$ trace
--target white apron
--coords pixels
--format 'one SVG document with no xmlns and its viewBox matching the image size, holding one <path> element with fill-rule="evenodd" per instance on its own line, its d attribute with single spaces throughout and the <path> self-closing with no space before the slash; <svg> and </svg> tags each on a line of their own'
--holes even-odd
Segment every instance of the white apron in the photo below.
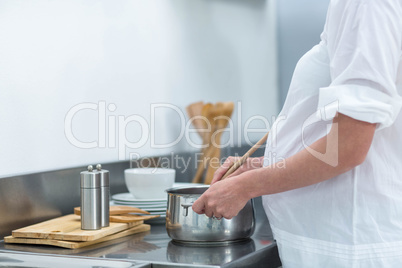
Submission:
<svg viewBox="0 0 402 268">
<path fill-rule="evenodd" d="M 263 197 L 264 207 L 277 243 L 282 263 L 284 268 L 315 268 L 338 267 L 357 268 L 402 267 L 402 116 L 399 112 L 401 106 L 402 80 L 402 0 L 376 1 L 361 0 L 357 1 L 337 0 L 331 2 L 321 43 L 316 46 L 302 57 L 296 67 L 284 107 L 273 127 L 267 143 L 264 166 L 269 165 L 296 153 L 325 135 L 331 126 L 332 118 L 336 111 L 356 119 L 377 124 L 377 129 L 365 162 L 352 170 L 326 181 L 306 187 Z"/>
</svg>

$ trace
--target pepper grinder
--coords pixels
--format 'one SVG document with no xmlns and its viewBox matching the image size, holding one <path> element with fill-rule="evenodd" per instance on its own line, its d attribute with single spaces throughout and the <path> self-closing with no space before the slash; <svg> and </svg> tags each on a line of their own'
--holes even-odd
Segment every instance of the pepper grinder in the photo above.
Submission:
<svg viewBox="0 0 402 268">
<path fill-rule="evenodd" d="M 96 167 L 97 170 L 100 174 L 100 179 L 101 199 L 101 226 L 104 227 L 108 227 L 109 225 L 109 209 L 110 211 L 109 202 L 110 202 L 109 198 L 110 194 L 109 177 L 109 171 L 107 170 L 102 170 L 102 168 L 101 164 L 97 164 Z"/>
<path fill-rule="evenodd" d="M 86 230 L 97 230 L 101 229 L 101 198 L 100 177 L 100 173 L 96 170 L 94 171 L 92 165 L 89 165 L 86 171 L 81 172 L 81 229 Z"/>
</svg>

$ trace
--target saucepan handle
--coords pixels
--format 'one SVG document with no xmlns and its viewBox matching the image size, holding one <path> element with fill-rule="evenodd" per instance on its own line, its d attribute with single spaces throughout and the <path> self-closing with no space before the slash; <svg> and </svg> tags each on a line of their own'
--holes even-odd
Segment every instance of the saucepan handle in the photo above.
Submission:
<svg viewBox="0 0 402 268">
<path fill-rule="evenodd" d="M 183 207 L 183 216 L 186 216 L 184 217 L 188 216 L 188 208 L 192 206 L 194 204 L 192 203 L 185 203 L 180 205 Z"/>
</svg>

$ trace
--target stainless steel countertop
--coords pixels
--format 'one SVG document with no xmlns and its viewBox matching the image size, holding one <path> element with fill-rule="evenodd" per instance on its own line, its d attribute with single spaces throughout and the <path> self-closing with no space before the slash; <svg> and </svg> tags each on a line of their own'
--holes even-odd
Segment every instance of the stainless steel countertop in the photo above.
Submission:
<svg viewBox="0 0 402 268">
<path fill-rule="evenodd" d="M 250 239 L 223 245 L 208 244 L 188 245 L 178 244 L 169 238 L 164 224 L 152 224 L 151 231 L 134 235 L 87 247 L 80 249 L 66 249 L 48 246 L 11 244 L 7 244 L 2 241 L 0 243 L 0 252 L 5 253 L 9 253 L 26 252 L 43 255 L 54 254 L 60 256 L 67 256 L 100 258 L 106 260 L 121 260 L 142 263 L 149 263 L 154 267 L 270 267 L 279 267 L 280 263 L 277 251 L 276 244 L 273 240 L 268 221 L 262 209 L 260 197 L 255 200 L 256 208 L 256 229 L 254 234 Z"/>
</svg>

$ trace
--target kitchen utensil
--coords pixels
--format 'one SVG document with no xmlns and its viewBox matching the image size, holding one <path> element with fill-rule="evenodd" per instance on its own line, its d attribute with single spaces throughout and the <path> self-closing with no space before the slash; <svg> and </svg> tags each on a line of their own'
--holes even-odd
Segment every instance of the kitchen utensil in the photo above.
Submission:
<svg viewBox="0 0 402 268">
<path fill-rule="evenodd" d="M 201 113 L 201 115 L 204 119 L 205 124 L 206 124 L 204 128 L 205 132 L 203 138 L 203 145 L 205 146 L 201 153 L 200 160 L 198 165 L 197 170 L 192 182 L 194 183 L 198 183 L 202 182 L 202 177 L 207 164 L 205 161 L 206 161 L 208 153 L 211 148 L 210 144 L 212 133 L 214 132 L 215 126 L 214 118 L 216 114 L 216 112 L 215 105 L 211 104 L 212 103 L 208 103 L 203 106 Z"/>
<path fill-rule="evenodd" d="M 220 103 L 219 107 L 219 116 L 215 117 L 216 123 L 215 131 L 212 137 L 212 145 L 211 152 L 208 156 L 210 160 L 205 178 L 205 184 L 210 184 L 213 178 L 214 173 L 218 169 L 220 165 L 221 155 L 221 150 L 220 146 L 221 142 L 221 137 L 231 117 L 234 107 L 234 102 L 226 102 L 224 103 Z"/>
<path fill-rule="evenodd" d="M 96 230 L 101 229 L 102 225 L 101 202 L 101 189 L 100 174 L 97 170 L 93 170 L 92 165 L 88 165 L 87 171 L 80 172 L 81 178 L 81 206 L 82 210 L 81 223 L 81 230 Z"/>
<path fill-rule="evenodd" d="M 210 134 L 212 130 L 208 124 L 207 120 L 209 119 L 207 115 L 212 107 L 212 104 L 209 103 L 205 104 L 201 101 L 199 102 L 193 103 L 187 106 L 186 109 L 188 115 L 191 122 L 195 127 L 202 140 L 202 144 L 203 148 L 201 150 L 200 157 L 200 161 L 197 170 L 196 174 L 193 179 L 193 183 L 198 183 L 202 181 L 202 176 L 205 168 L 204 161 L 204 156 L 208 148 Z"/>
<path fill-rule="evenodd" d="M 126 223 L 119 223 L 111 222 L 109 227 L 107 227 L 97 230 L 81 230 L 80 217 L 80 216 L 72 214 L 60 217 L 36 224 L 12 231 L 12 237 L 37 238 L 52 239 L 57 240 L 80 241 L 91 241 L 122 231 L 142 223 L 141 221 Z"/>
<path fill-rule="evenodd" d="M 248 158 L 250 156 L 263 144 L 265 143 L 268 137 L 269 133 L 268 131 L 259 141 L 242 156 L 238 161 L 234 162 L 222 178 L 223 179 L 224 179 L 230 175 L 240 167 Z"/>
<path fill-rule="evenodd" d="M 168 206 L 166 214 L 166 226 L 169 237 L 173 239 L 184 243 L 193 242 L 222 242 L 233 241 L 248 238 L 253 234 L 255 227 L 255 215 L 253 201 L 252 199 L 248 201 L 243 209 L 236 216 L 231 219 L 222 219 L 210 218 L 203 214 L 198 214 L 191 210 L 192 204 L 208 189 L 208 185 L 204 187 L 174 188 L 167 190 L 168 196 Z M 266 142 L 269 132 L 264 137 L 259 140 L 252 148 L 237 161 L 228 170 L 222 179 L 230 175 L 240 166 L 264 143 Z"/>
<path fill-rule="evenodd" d="M 126 169 L 124 173 L 126 185 L 129 191 L 135 198 L 139 199 L 162 198 L 166 198 L 165 190 L 172 187 L 174 183 L 175 179 L 175 169 L 161 168 L 133 168 L 131 169 Z"/>
<path fill-rule="evenodd" d="M 198 133 L 204 142 L 204 134 L 206 133 L 200 130 L 205 129 L 206 123 L 201 117 L 204 104 L 202 101 L 198 101 L 200 102 L 193 103 L 187 106 L 186 109 L 188 116 L 192 123 L 195 127 Z"/>
<path fill-rule="evenodd" d="M 160 215 L 145 215 L 147 216 L 142 215 L 124 214 L 122 215 L 110 216 L 110 222 L 130 223 L 132 222 L 143 221 L 153 219 L 160 217 Z"/>
<path fill-rule="evenodd" d="M 121 194 L 116 194 L 112 196 L 113 201 L 112 202 L 113 204 L 130 206 L 134 206 L 143 210 L 146 210 L 150 215 L 154 216 L 158 215 L 158 218 L 151 219 L 147 219 L 147 223 L 157 224 L 165 223 L 166 212 L 167 204 L 167 194 L 164 199 L 136 199 L 129 193 L 119 193 Z"/>
<path fill-rule="evenodd" d="M 112 222 L 121 222 L 126 223 L 131 222 L 148 220 L 156 218 L 160 216 L 161 215 L 150 215 L 149 216 L 150 212 L 136 208 L 123 206 L 111 206 L 111 214 L 109 217 L 109 221 Z M 74 210 L 75 215 L 80 215 L 80 207 L 75 207 Z M 130 214 L 128 213 L 132 213 L 149 214 L 147 215 L 140 215 Z M 166 204 L 163 210 L 164 212 L 166 209 Z"/>
<path fill-rule="evenodd" d="M 144 214 L 148 214 L 150 213 L 146 211 L 135 207 L 125 206 L 110 206 L 110 215 L 118 215 L 130 213 L 137 213 Z M 77 215 L 81 215 L 81 211 L 80 207 L 75 207 L 74 210 L 74 214 Z"/>
<path fill-rule="evenodd" d="M 185 243 L 216 242 L 230 242 L 248 238 L 253 234 L 255 227 L 255 216 L 253 200 L 249 200 L 241 211 L 236 216 L 231 219 L 219 219 L 210 218 L 203 214 L 198 214 L 193 211 L 191 207 L 194 202 L 210 187 L 208 186 L 198 186 L 200 187 L 178 188 L 167 189 L 168 199 L 166 215 L 166 227 L 169 237 L 176 241 Z"/>
<path fill-rule="evenodd" d="M 96 244 L 114 239 L 130 235 L 142 232 L 150 231 L 150 225 L 146 224 L 141 224 L 133 227 L 123 231 L 100 238 L 96 240 L 78 242 L 72 241 L 55 240 L 51 239 L 31 238 L 22 238 L 10 236 L 5 237 L 4 240 L 7 243 L 31 244 L 49 245 L 73 249 L 80 248 Z"/>
<path fill-rule="evenodd" d="M 100 180 L 101 200 L 101 227 L 105 227 L 109 226 L 109 209 L 110 198 L 109 177 L 109 171 L 107 170 L 102 169 L 102 168 L 101 164 L 96 164 L 96 168 L 100 175 Z"/>
</svg>

